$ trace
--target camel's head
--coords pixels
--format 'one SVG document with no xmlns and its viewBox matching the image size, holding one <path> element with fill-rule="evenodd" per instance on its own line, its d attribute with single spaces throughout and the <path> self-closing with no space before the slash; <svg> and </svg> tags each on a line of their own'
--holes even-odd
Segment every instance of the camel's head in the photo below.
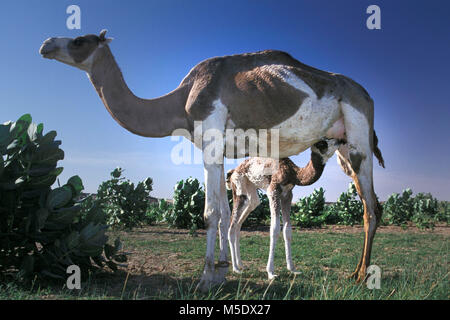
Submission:
<svg viewBox="0 0 450 320">
<path fill-rule="evenodd" d="M 107 30 L 102 30 L 99 36 L 90 34 L 72 39 L 73 38 L 50 38 L 44 41 L 39 51 L 39 52 L 44 58 L 57 60 L 66 64 L 71 65 L 86 71 L 90 70 L 97 49 L 101 48 L 110 42 L 113 39 L 105 37 Z"/>
</svg>

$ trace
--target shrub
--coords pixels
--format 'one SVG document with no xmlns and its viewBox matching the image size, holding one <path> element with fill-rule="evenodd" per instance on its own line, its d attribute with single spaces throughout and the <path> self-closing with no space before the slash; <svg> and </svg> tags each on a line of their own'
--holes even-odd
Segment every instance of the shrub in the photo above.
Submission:
<svg viewBox="0 0 450 320">
<path fill-rule="evenodd" d="M 396 193 L 392 194 L 383 205 L 384 210 L 383 223 L 393 225 L 407 226 L 407 222 L 411 221 L 419 228 L 434 228 L 435 222 L 445 220 L 439 208 L 439 202 L 430 194 L 418 193 L 415 197 L 411 197 L 413 193 L 411 189 L 405 189 L 400 196 Z"/>
<path fill-rule="evenodd" d="M 358 224 L 362 223 L 363 215 L 363 205 L 361 201 L 357 199 L 357 193 L 355 185 L 352 183 L 350 183 L 348 190 L 340 195 L 336 203 L 326 209 L 327 221 L 335 221 L 341 225 L 351 225 Z"/>
<path fill-rule="evenodd" d="M 319 227 L 323 225 L 326 221 L 326 215 L 323 215 L 325 206 L 325 201 L 324 192 L 323 188 L 315 189 L 312 194 L 306 197 L 300 199 L 292 208 L 292 218 L 298 226 L 309 228 L 310 227 Z"/>
<path fill-rule="evenodd" d="M 123 169 L 117 168 L 110 173 L 111 179 L 104 182 L 98 187 L 97 198 L 106 213 L 107 219 L 107 224 L 113 227 L 118 228 L 131 229 L 144 223 L 146 219 L 146 214 L 148 206 L 148 198 L 152 188 L 153 181 L 150 177 L 136 185 L 127 179 L 122 177 Z"/>
<path fill-rule="evenodd" d="M 437 199 L 433 198 L 431 194 L 418 193 L 414 198 L 413 205 L 413 215 L 411 220 L 417 227 L 421 229 L 430 228 L 434 228 L 435 224 L 438 220 L 439 216 L 439 204 Z"/>
<path fill-rule="evenodd" d="M 414 200 L 412 196 L 412 189 L 405 189 L 401 195 L 397 193 L 392 194 L 383 205 L 383 223 L 386 224 L 393 225 L 406 226 L 407 222 L 410 221 L 413 215 Z"/>
<path fill-rule="evenodd" d="M 145 219 L 145 223 L 149 225 L 151 225 L 157 222 L 160 222 L 164 220 L 164 216 L 169 214 L 170 213 L 168 212 L 173 210 L 173 205 L 165 200 L 164 199 L 160 199 L 157 203 L 154 203 L 150 204 L 146 212 Z"/>
<path fill-rule="evenodd" d="M 56 132 L 51 131 L 44 135 L 42 123 L 37 125 L 31 122 L 31 116 L 27 114 L 15 122 L 8 122 L 0 126 L 0 271 L 11 270 L 19 270 L 17 276 L 22 279 L 33 275 L 56 278 L 66 279 L 66 267 L 75 264 L 83 271 L 95 269 L 91 259 L 101 267 L 105 261 L 112 269 L 116 266 L 113 260 L 121 246 L 119 240 L 114 247 L 107 244 L 106 227 L 102 222 L 103 214 L 94 207 L 86 206 L 84 212 L 82 205 L 75 201 L 83 189 L 82 180 L 77 176 L 71 177 L 65 185 L 52 190 L 51 186 L 64 168 L 57 167 L 57 161 L 64 159 L 64 152 L 58 147 L 62 142 L 55 140 Z M 101 256 L 105 253 L 106 259 Z"/>
<path fill-rule="evenodd" d="M 173 210 L 166 211 L 164 215 L 164 219 L 171 227 L 191 229 L 190 230 L 193 235 L 197 229 L 205 227 L 203 217 L 205 197 L 205 192 L 197 179 L 191 178 L 187 179 L 178 181 L 174 189 L 173 206 Z"/>
<path fill-rule="evenodd" d="M 450 222 L 450 202 L 446 201 L 440 201 L 439 204 L 439 211 L 438 215 L 437 220 L 441 222 L 446 222 L 447 226 Z"/>
</svg>

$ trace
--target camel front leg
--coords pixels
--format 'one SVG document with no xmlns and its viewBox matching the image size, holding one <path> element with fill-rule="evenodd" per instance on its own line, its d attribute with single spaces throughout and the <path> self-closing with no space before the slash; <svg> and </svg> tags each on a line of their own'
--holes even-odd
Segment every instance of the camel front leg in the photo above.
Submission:
<svg viewBox="0 0 450 320">
<path fill-rule="evenodd" d="M 269 186 L 267 193 L 269 200 L 271 215 L 270 238 L 270 249 L 268 261 L 266 270 L 268 274 L 268 279 L 271 280 L 277 276 L 274 272 L 274 262 L 275 250 L 277 241 L 280 231 L 280 220 L 281 204 L 280 193 L 279 187 L 275 187 Z"/>
<path fill-rule="evenodd" d="M 221 197 L 220 206 L 220 214 L 219 231 L 220 243 L 219 241 L 220 246 L 219 267 L 224 268 L 228 268 L 229 263 L 228 262 L 228 234 L 230 226 L 230 220 L 231 212 L 229 207 L 227 194 L 224 173 L 223 166 L 221 171 L 220 194 L 220 199 Z"/>
<path fill-rule="evenodd" d="M 199 289 L 204 292 L 209 290 L 214 285 L 226 282 L 225 281 L 225 275 L 228 269 L 228 261 L 219 261 L 217 271 L 214 264 L 215 258 L 215 243 L 217 234 L 217 230 L 223 207 L 223 200 L 221 192 L 222 188 L 221 184 L 223 180 L 221 176 L 223 176 L 223 164 L 205 164 L 205 182 L 206 186 L 205 203 L 205 208 L 204 215 L 207 232 L 205 265 L 202 277 L 199 285 Z M 227 256 L 222 252 L 227 250 L 227 247 L 222 245 L 220 259 Z M 225 219 L 223 223 L 223 228 L 228 228 Z"/>
</svg>

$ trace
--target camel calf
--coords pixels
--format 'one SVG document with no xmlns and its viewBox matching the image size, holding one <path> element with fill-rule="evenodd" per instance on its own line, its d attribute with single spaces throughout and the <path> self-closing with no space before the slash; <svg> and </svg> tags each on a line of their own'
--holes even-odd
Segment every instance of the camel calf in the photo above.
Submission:
<svg viewBox="0 0 450 320">
<path fill-rule="evenodd" d="M 299 168 L 288 158 L 277 160 L 269 158 L 260 158 L 256 157 L 247 159 L 234 169 L 227 172 L 227 188 L 233 191 L 233 207 L 230 227 L 228 234 L 232 260 L 233 272 L 242 273 L 243 266 L 240 254 L 240 232 L 242 224 L 251 212 L 260 204 L 257 189 L 265 190 L 268 196 L 271 214 L 270 241 L 270 248 L 267 266 L 268 277 L 271 281 L 275 276 L 274 271 L 274 254 L 276 243 L 280 230 L 280 213 L 282 214 L 283 224 L 283 232 L 287 269 L 292 272 L 296 272 L 291 255 L 291 230 L 290 213 L 292 197 L 292 190 L 295 185 L 303 186 L 310 185 L 319 179 L 327 161 L 345 140 L 327 139 L 314 144 L 311 148 L 311 158 L 308 164 L 303 168 Z"/>
</svg>

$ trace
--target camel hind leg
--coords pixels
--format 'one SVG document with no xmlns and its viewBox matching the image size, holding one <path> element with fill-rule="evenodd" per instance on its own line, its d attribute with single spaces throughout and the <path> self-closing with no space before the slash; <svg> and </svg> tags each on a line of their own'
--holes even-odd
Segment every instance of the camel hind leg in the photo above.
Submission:
<svg viewBox="0 0 450 320">
<path fill-rule="evenodd" d="M 268 279 L 271 280 L 277 276 L 274 272 L 274 262 L 275 250 L 277 241 L 280 231 L 280 225 L 281 203 L 281 194 L 282 192 L 280 186 L 276 184 L 271 184 L 267 190 L 267 195 L 269 199 L 270 211 L 271 215 L 270 236 L 270 248 L 268 261 L 266 269 L 268 274 Z"/>
<path fill-rule="evenodd" d="M 365 235 L 362 255 L 358 264 L 352 276 L 359 282 L 365 280 L 366 276 L 366 270 L 370 263 L 371 253 L 373 241 L 378 223 L 381 218 L 381 207 L 378 202 L 374 191 L 373 182 L 373 123 L 371 123 L 373 117 L 367 117 L 352 106 L 344 103 L 342 106 L 342 111 L 344 115 L 345 128 L 347 137 L 347 144 L 339 148 L 338 153 L 338 161 L 346 173 L 351 176 L 353 180 L 364 207 L 364 229 Z"/>
<path fill-rule="evenodd" d="M 219 260 L 226 259 L 226 253 L 227 247 L 222 244 L 217 268 L 214 263 L 215 255 L 215 245 L 219 221 L 221 221 L 222 230 L 227 230 L 229 218 L 226 217 L 229 211 L 224 205 L 226 197 L 226 192 L 224 182 L 223 164 L 205 164 L 205 180 L 206 184 L 205 201 L 205 208 L 204 215 L 207 232 L 207 247 L 205 259 L 205 267 L 198 287 L 202 292 L 206 292 L 214 285 L 226 282 L 225 276 L 228 270 L 228 264 L 226 260 Z M 222 242 L 227 242 L 225 236 Z"/>
<path fill-rule="evenodd" d="M 249 207 L 243 213 L 239 219 L 238 224 L 239 231 L 237 234 L 237 240 L 236 253 L 237 261 L 238 265 L 241 270 L 244 268 L 241 257 L 240 246 L 241 232 L 240 232 L 243 224 L 249 215 L 254 210 L 259 206 L 260 202 L 258 194 L 256 187 L 255 188 L 252 184 L 251 192 L 249 192 Z"/>
<path fill-rule="evenodd" d="M 291 250 L 292 234 L 292 227 L 290 217 L 291 204 L 293 195 L 292 190 L 282 194 L 281 204 L 283 224 L 283 236 L 285 244 L 285 254 L 287 269 L 293 273 L 298 274 L 298 273 L 293 263 L 292 258 Z"/>
<path fill-rule="evenodd" d="M 233 271 L 241 274 L 243 267 L 242 261 L 240 255 L 240 232 L 243 223 L 247 217 L 259 204 L 256 188 L 244 177 L 239 177 L 234 181 L 232 182 L 233 200 L 233 208 L 231 222 L 228 233 Z"/>
</svg>

